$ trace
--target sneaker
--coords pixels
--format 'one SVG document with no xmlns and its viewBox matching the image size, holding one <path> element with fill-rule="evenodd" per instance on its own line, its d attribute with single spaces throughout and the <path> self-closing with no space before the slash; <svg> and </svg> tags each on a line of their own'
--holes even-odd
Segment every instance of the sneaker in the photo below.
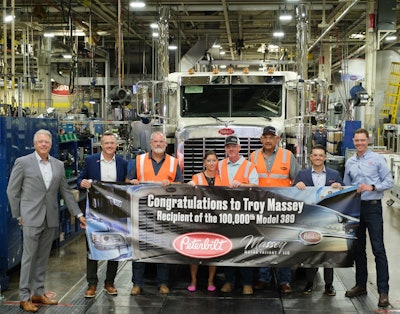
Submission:
<svg viewBox="0 0 400 314">
<path fill-rule="evenodd" d="M 326 285 L 325 288 L 324 294 L 330 296 L 336 296 L 336 291 L 333 285 L 331 283 L 330 285 Z"/>
<path fill-rule="evenodd" d="M 131 290 L 131 293 L 129 294 L 136 296 L 136 295 L 140 295 L 142 291 L 141 292 L 141 287 L 137 285 L 134 285 Z"/>
<path fill-rule="evenodd" d="M 162 294 L 169 294 L 170 292 L 170 291 L 167 285 L 165 284 L 161 284 L 159 288 L 159 293 Z"/>
<path fill-rule="evenodd" d="M 313 290 L 313 282 L 307 282 L 307 283 L 303 291 L 303 292 L 305 295 L 309 295 L 312 294 Z"/>
<path fill-rule="evenodd" d="M 225 283 L 222 287 L 220 291 L 226 293 L 231 292 L 232 290 L 232 285 L 229 283 Z"/>
</svg>

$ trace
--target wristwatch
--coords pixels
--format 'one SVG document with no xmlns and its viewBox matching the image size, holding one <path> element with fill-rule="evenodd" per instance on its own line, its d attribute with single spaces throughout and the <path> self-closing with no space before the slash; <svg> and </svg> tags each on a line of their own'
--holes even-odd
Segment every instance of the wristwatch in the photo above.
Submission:
<svg viewBox="0 0 400 314">
<path fill-rule="evenodd" d="M 376 191 L 376 189 L 375 185 L 371 185 L 372 187 L 372 191 Z"/>
</svg>

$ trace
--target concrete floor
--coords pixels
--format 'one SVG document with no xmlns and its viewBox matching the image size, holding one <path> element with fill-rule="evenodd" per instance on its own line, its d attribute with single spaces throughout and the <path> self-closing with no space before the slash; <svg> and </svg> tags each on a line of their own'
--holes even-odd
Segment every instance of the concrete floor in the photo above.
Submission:
<svg viewBox="0 0 400 314">
<path fill-rule="evenodd" d="M 376 272 L 372 253 L 369 254 L 369 275 L 368 295 L 352 299 L 344 297 L 345 291 L 354 285 L 354 268 L 335 269 L 334 285 L 338 294 L 334 297 L 323 296 L 322 268 L 316 278 L 316 288 L 311 296 L 305 296 L 302 292 L 306 281 L 301 271 L 296 272 L 296 276 L 293 282 L 294 292 L 288 296 L 280 296 L 275 286 L 262 291 L 257 291 L 251 296 L 243 296 L 239 288 L 228 294 L 223 294 L 218 291 L 210 293 L 206 291 L 206 268 L 200 268 L 198 291 L 192 293 L 185 289 L 189 282 L 189 268 L 185 265 L 173 265 L 170 272 L 171 282 L 171 293 L 166 296 L 158 295 L 153 279 L 154 273 L 154 265 L 149 265 L 146 270 L 144 291 L 142 295 L 134 297 L 130 296 L 131 282 L 131 262 L 120 262 L 116 283 L 119 292 L 118 296 L 108 296 L 101 289 L 95 299 L 84 299 L 83 294 L 87 284 L 85 277 L 86 261 L 85 256 L 86 252 L 85 241 L 83 234 L 62 247 L 53 250 L 49 264 L 46 282 L 46 290 L 61 302 L 58 306 L 42 306 L 38 313 L 188 313 L 192 314 L 199 313 L 292 313 L 387 313 L 400 312 L 400 270 L 397 265 L 400 260 L 399 246 L 400 238 L 400 203 L 395 202 L 391 207 L 385 206 L 384 214 L 386 247 L 389 259 L 390 281 L 390 296 L 391 307 L 385 310 L 377 308 Z M 24 313 L 19 307 L 18 291 L 19 269 L 9 271 L 10 281 L 10 288 L 3 293 L 5 297 L 3 305 L 0 305 L 0 313 Z M 99 271 L 100 282 L 103 282 L 105 274 L 105 265 L 102 261 Z M 219 288 L 223 284 L 222 269 L 218 273 L 216 283 Z M 389 197 L 389 193 L 384 200 L 384 205 Z"/>
</svg>

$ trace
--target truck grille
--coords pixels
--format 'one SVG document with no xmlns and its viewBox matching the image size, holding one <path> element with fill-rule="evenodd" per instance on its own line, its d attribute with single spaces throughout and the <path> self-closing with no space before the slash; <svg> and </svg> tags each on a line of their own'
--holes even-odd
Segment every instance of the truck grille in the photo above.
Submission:
<svg viewBox="0 0 400 314">
<path fill-rule="evenodd" d="M 225 142 L 225 138 L 218 138 L 201 138 L 191 139 L 185 140 L 184 145 L 184 165 L 183 172 L 184 182 L 187 182 L 191 180 L 193 174 L 203 171 L 203 156 L 207 150 L 212 150 L 216 151 L 218 158 L 221 159 L 226 158 L 224 146 Z M 262 145 L 259 138 L 239 137 L 241 145 L 241 149 L 240 154 L 247 158 L 248 158 L 251 152 L 262 147 Z"/>
</svg>

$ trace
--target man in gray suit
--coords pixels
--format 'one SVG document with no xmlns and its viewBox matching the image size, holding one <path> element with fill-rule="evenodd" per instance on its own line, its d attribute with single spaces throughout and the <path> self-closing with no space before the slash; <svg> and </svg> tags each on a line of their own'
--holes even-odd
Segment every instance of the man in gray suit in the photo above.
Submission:
<svg viewBox="0 0 400 314">
<path fill-rule="evenodd" d="M 19 288 L 20 298 L 20 307 L 26 312 L 37 312 L 38 308 L 34 303 L 50 305 L 55 305 L 59 302 L 46 297 L 44 285 L 47 265 L 54 237 L 59 227 L 59 217 L 58 192 L 63 198 L 71 214 L 78 218 L 82 228 L 86 228 L 86 221 L 69 188 L 65 175 L 64 164 L 49 155 L 52 144 L 52 134 L 47 130 L 41 129 L 35 133 L 33 140 L 35 152 L 16 159 L 10 177 L 7 189 L 9 203 L 13 217 L 17 219 L 23 233 L 23 250 L 21 264 Z"/>
</svg>

